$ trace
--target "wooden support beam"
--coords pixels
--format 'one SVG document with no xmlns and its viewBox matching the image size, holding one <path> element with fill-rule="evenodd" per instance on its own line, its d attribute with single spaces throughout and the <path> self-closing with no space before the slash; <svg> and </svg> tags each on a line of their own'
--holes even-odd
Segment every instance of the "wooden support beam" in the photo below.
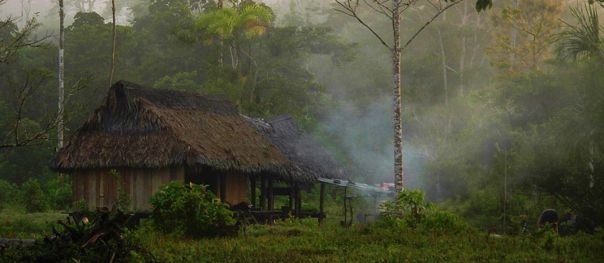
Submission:
<svg viewBox="0 0 604 263">
<path fill-rule="evenodd" d="M 250 182 L 250 186 L 251 202 L 252 207 L 255 208 L 256 206 L 256 177 L 255 175 L 251 175 L 249 178 Z"/>
<path fill-rule="evenodd" d="M 221 174 L 217 177 L 219 178 L 219 182 L 218 186 L 220 190 L 220 198 L 222 202 L 226 201 L 226 176 L 223 174 Z"/>
<path fill-rule="evenodd" d="M 296 217 L 300 217 L 301 213 L 301 202 L 302 204 L 301 196 L 301 192 L 299 187 L 296 187 L 295 192 L 295 197 L 296 195 L 295 201 L 296 199 L 295 209 L 296 213 Z"/>
<path fill-rule="evenodd" d="M 319 220 L 319 224 L 322 224 L 324 219 L 324 205 L 325 185 L 326 184 L 322 183 L 320 185 L 320 192 L 319 209 L 320 215 Z"/>
<path fill-rule="evenodd" d="M 274 208 L 274 203 L 273 186 L 273 179 L 271 176 L 268 181 L 268 210 L 273 210 Z"/>
<path fill-rule="evenodd" d="M 263 174 L 261 177 L 260 200 L 260 204 L 259 207 L 262 211 L 263 210 L 265 209 L 266 197 L 266 178 Z"/>
<path fill-rule="evenodd" d="M 288 205 L 288 207 L 290 211 L 294 211 L 294 201 L 295 197 L 294 188 L 294 183 L 291 181 L 290 180 L 289 187 Z"/>
<path fill-rule="evenodd" d="M 291 188 L 289 187 L 273 187 L 273 195 L 276 196 L 287 196 L 291 195 Z"/>
</svg>

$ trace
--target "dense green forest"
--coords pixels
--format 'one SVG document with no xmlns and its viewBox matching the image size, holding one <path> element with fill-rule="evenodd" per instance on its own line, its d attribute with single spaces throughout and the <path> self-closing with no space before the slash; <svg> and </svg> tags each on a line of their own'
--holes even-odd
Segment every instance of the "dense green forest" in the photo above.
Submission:
<svg viewBox="0 0 604 263">
<path fill-rule="evenodd" d="M 422 189 L 428 199 L 480 229 L 495 224 L 500 232 L 518 232 L 523 217 L 533 223 L 544 208 L 555 208 L 563 214 L 568 211 L 585 218 L 587 232 L 604 223 L 604 74 L 604 37 L 600 15 L 604 7 L 592 1 L 526 0 L 496 1 L 490 9 L 477 13 L 474 1 L 460 1 L 425 26 L 435 13 L 434 1 L 417 1 L 402 15 L 401 40 L 404 44 L 421 28 L 421 33 L 402 49 L 402 118 L 406 189 Z M 349 170 L 353 180 L 370 183 L 392 182 L 393 165 L 392 126 L 392 58 L 388 50 L 358 21 L 341 13 L 335 1 L 265 1 L 239 0 L 225 1 L 222 9 L 212 0 L 118 0 L 117 48 L 114 81 L 124 79 L 150 87 L 182 90 L 228 98 L 245 115 L 260 117 L 288 114 L 332 151 Z M 72 207 L 70 179 L 48 169 L 56 151 L 56 136 L 58 41 L 58 7 L 54 0 L 45 11 L 10 17 L 4 11 L 0 26 L 0 209 L 36 212 L 52 210 L 68 210 Z M 79 128 L 107 94 L 112 45 L 111 1 L 65 0 L 67 25 L 65 31 L 66 138 Z M 372 28 L 391 42 L 391 20 L 368 7 L 359 8 L 358 12 Z"/>
</svg>

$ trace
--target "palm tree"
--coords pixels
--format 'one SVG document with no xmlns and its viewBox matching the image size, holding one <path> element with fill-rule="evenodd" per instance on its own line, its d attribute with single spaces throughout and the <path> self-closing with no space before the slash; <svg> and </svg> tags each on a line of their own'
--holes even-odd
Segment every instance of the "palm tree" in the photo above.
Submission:
<svg viewBox="0 0 604 263">
<path fill-rule="evenodd" d="M 59 0 L 59 13 L 60 23 L 59 46 L 59 80 L 58 99 L 57 134 L 57 151 L 63 147 L 64 139 L 64 102 L 65 98 L 64 89 L 64 29 L 64 19 L 65 15 L 64 10 L 64 0 Z"/>
<path fill-rule="evenodd" d="M 116 61 L 116 18 L 115 13 L 116 11 L 115 0 L 111 0 L 112 8 L 112 46 L 111 61 L 109 77 L 108 84 L 107 86 L 110 87 L 112 84 L 114 73 Z"/>
<path fill-rule="evenodd" d="M 583 7 L 579 7 L 571 8 L 571 15 L 578 20 L 577 26 L 564 22 L 566 25 L 566 29 L 558 35 L 558 41 L 555 47 L 558 56 L 563 59 L 571 59 L 575 60 L 585 58 L 587 59 L 594 58 L 604 59 L 604 42 L 600 34 L 600 27 L 598 13 L 596 7 L 592 5 L 586 5 Z"/>
<path fill-rule="evenodd" d="M 225 8 L 217 9 L 201 15 L 196 20 L 196 27 L 204 31 L 203 40 L 207 43 L 211 43 L 216 38 L 228 45 L 231 57 L 231 64 L 233 69 L 237 69 L 239 62 L 240 55 L 239 44 L 242 39 L 252 39 L 256 37 L 262 36 L 273 21 L 274 16 L 271 10 L 263 5 L 253 4 L 247 4 L 238 8 Z"/>
</svg>

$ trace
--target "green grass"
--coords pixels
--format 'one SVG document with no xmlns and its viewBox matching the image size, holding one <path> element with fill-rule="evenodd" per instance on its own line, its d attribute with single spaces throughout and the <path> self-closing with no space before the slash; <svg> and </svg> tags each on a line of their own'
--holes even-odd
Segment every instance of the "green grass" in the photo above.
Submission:
<svg viewBox="0 0 604 263">
<path fill-rule="evenodd" d="M 571 236 L 561 237 L 549 232 L 520 236 L 488 237 L 484 232 L 462 227 L 455 230 L 436 230 L 419 227 L 415 229 L 394 224 L 354 225 L 349 228 L 341 228 L 334 217 L 325 224 L 319 227 L 316 220 L 292 220 L 280 221 L 273 225 L 254 225 L 234 236 L 202 239 L 190 239 L 179 236 L 159 233 L 146 222 L 129 235 L 136 240 L 160 262 L 600 262 L 604 255 L 604 233 L 600 231 L 593 235 L 582 234 Z M 0 238 L 30 238 L 39 239 L 50 233 L 51 227 L 57 220 L 65 218 L 65 214 L 57 212 L 27 214 L 22 212 L 6 210 L 0 213 Z"/>
<path fill-rule="evenodd" d="M 13 209 L 5 209 L 0 212 L 0 238 L 19 239 L 40 239 L 52 233 L 52 226 L 56 225 L 57 220 L 64 220 L 67 215 L 57 211 L 41 213 L 25 213 L 21 211 Z"/>
<path fill-rule="evenodd" d="M 547 262 L 599 262 L 602 258 L 604 247 L 604 235 L 580 235 L 569 237 L 561 237 L 551 234 L 490 238 L 484 233 L 471 230 L 455 233 L 383 226 L 354 226 L 350 228 L 343 228 L 333 223 L 319 227 L 314 220 L 282 222 L 272 226 L 262 225 L 249 227 L 246 232 L 234 237 L 229 237 L 195 240 L 161 234 L 146 227 L 141 227 L 135 234 L 146 248 L 161 262 Z"/>
</svg>

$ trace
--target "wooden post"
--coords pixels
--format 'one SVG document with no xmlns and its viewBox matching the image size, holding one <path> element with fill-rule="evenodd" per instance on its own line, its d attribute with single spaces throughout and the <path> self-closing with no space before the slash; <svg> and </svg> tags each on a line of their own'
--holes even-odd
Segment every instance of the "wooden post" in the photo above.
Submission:
<svg viewBox="0 0 604 263">
<path fill-rule="evenodd" d="M 288 206 L 288 207 L 290 211 L 294 211 L 294 189 L 294 184 L 291 180 L 289 186 Z"/>
<path fill-rule="evenodd" d="M 320 210 L 319 224 L 322 224 L 324 219 L 324 199 L 325 189 L 325 185 L 326 184 L 322 183 L 320 185 L 320 195 L 319 212 Z"/>
<path fill-rule="evenodd" d="M 260 198 L 260 204 L 259 206 L 261 210 L 265 210 L 266 194 L 266 179 L 264 175 L 261 176 L 261 181 Z"/>
<path fill-rule="evenodd" d="M 273 179 L 271 176 L 268 181 L 268 210 L 273 210 L 274 208 L 274 203 L 273 186 Z"/>
<path fill-rule="evenodd" d="M 226 200 L 226 176 L 222 174 L 218 176 L 218 186 L 220 194 L 221 195 L 219 195 L 222 202 L 225 202 Z"/>
<path fill-rule="evenodd" d="M 296 205 L 295 203 L 296 209 L 295 207 L 296 213 L 296 217 L 300 217 L 301 215 L 301 192 L 299 187 L 296 187 L 295 193 L 296 197 Z"/>
<path fill-rule="evenodd" d="M 254 175 L 252 175 L 248 178 L 250 179 L 251 203 L 252 207 L 255 208 L 256 206 L 256 176 Z"/>
</svg>

